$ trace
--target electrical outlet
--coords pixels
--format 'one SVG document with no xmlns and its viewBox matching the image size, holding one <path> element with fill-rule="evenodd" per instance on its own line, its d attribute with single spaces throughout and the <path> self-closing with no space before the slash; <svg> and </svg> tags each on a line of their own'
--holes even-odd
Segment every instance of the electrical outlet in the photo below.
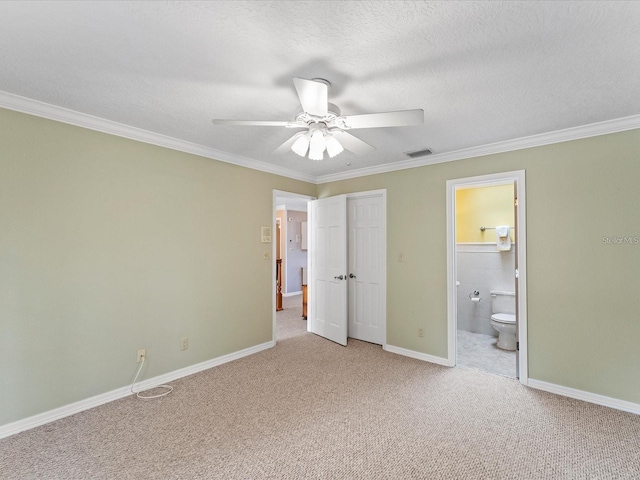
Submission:
<svg viewBox="0 0 640 480">
<path fill-rule="evenodd" d="M 424 329 L 422 328 L 418 328 L 418 337 L 423 338 L 424 336 Z"/>
<path fill-rule="evenodd" d="M 146 356 L 146 349 L 139 349 L 137 352 L 137 363 L 143 362 L 142 361 L 144 356 L 145 358 Z"/>
<path fill-rule="evenodd" d="M 405 260 L 405 254 L 402 252 L 399 253 L 398 261 L 400 262 L 404 262 Z"/>
<path fill-rule="evenodd" d="M 188 337 L 183 337 L 181 341 L 181 350 L 185 350 L 189 348 L 189 341 Z"/>
</svg>

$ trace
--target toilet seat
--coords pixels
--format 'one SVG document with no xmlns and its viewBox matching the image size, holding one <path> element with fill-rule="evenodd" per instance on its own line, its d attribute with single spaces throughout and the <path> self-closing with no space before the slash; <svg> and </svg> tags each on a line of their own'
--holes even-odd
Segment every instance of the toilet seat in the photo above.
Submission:
<svg viewBox="0 0 640 480">
<path fill-rule="evenodd" d="M 516 319 L 514 314 L 501 313 L 497 313 L 492 315 L 491 314 L 491 319 L 494 321 L 505 324 L 515 324 Z"/>
</svg>

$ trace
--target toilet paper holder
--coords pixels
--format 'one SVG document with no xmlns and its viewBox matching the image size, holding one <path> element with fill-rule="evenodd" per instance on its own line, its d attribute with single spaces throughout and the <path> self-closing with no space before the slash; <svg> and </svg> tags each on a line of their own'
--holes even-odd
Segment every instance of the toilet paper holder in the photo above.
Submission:
<svg viewBox="0 0 640 480">
<path fill-rule="evenodd" d="M 472 301 L 477 302 L 481 301 L 481 297 L 479 297 L 480 293 L 479 291 L 475 290 L 473 292 L 468 295 L 469 299 Z"/>
</svg>

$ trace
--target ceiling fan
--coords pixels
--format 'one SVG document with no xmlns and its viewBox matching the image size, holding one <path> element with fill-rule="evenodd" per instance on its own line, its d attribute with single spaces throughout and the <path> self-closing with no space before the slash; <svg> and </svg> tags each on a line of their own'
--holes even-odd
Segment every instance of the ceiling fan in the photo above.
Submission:
<svg viewBox="0 0 640 480">
<path fill-rule="evenodd" d="M 362 155 L 375 151 L 374 147 L 347 132 L 347 130 L 363 128 L 394 127 L 422 124 L 424 120 L 424 111 L 420 109 L 368 114 L 341 116 L 340 108 L 328 102 L 328 91 L 330 84 L 327 80 L 316 78 L 310 80 L 296 77 L 293 82 L 301 104 L 301 109 L 296 113 L 295 120 L 291 121 L 230 120 L 222 119 L 211 120 L 216 125 L 245 126 L 272 126 L 302 129 L 277 148 L 273 153 L 280 154 L 290 150 L 303 157 L 308 156 L 312 160 L 323 160 L 325 150 L 329 157 L 334 157 L 346 149 L 357 155 Z"/>
</svg>

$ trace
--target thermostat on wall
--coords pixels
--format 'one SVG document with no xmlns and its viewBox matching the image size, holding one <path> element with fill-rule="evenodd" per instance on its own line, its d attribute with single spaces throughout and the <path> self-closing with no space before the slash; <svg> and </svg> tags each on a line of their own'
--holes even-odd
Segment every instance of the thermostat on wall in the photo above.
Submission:
<svg viewBox="0 0 640 480">
<path fill-rule="evenodd" d="M 264 243 L 271 243 L 271 228 L 269 227 L 261 227 L 261 242 Z"/>
</svg>

